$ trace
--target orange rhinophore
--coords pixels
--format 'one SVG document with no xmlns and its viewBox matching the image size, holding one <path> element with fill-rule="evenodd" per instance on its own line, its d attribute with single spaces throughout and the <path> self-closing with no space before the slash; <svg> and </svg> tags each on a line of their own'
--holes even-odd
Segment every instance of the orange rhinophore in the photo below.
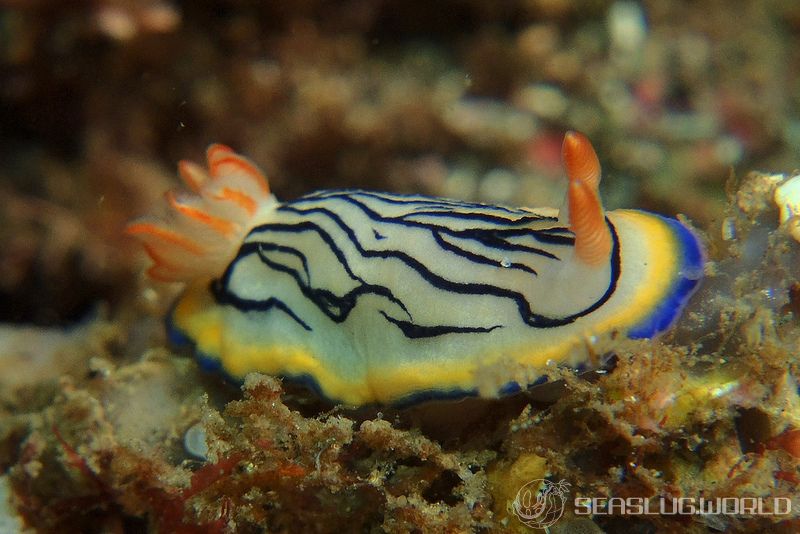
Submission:
<svg viewBox="0 0 800 534">
<path fill-rule="evenodd" d="M 612 246 L 611 234 L 605 220 L 605 216 L 599 196 L 600 167 L 597 156 L 588 139 L 582 134 L 574 132 L 567 132 L 564 139 L 562 153 L 565 167 L 569 180 L 568 193 L 567 197 L 570 229 L 575 235 L 575 252 L 579 259 L 589 265 L 595 266 L 606 262 L 611 252 Z"/>
<path fill-rule="evenodd" d="M 584 134 L 572 131 L 568 131 L 565 135 L 562 147 L 562 156 L 565 169 L 570 180 L 580 180 L 586 182 L 592 189 L 597 190 L 599 186 L 601 172 L 598 158 L 589 140 Z"/>
</svg>

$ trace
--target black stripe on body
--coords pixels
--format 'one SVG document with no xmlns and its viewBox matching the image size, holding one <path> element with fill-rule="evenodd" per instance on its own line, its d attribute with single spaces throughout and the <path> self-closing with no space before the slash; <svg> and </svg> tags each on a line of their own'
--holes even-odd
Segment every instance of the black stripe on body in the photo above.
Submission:
<svg viewBox="0 0 800 534">
<path fill-rule="evenodd" d="M 279 308 L 306 327 L 308 323 L 299 318 L 283 301 L 279 307 L 274 300 L 252 301 L 236 296 L 229 290 L 230 278 L 238 262 L 255 254 L 266 268 L 291 276 L 304 296 L 330 319 L 338 323 L 345 321 L 363 295 L 377 295 L 401 310 L 406 318 L 400 319 L 378 310 L 385 320 L 396 326 L 409 338 L 435 337 L 447 334 L 475 334 L 486 333 L 502 326 L 424 325 L 415 323 L 407 306 L 394 295 L 390 287 L 376 283 L 369 283 L 355 273 L 342 247 L 345 243 L 365 259 L 395 259 L 411 269 L 432 288 L 463 295 L 486 295 L 514 301 L 524 324 L 536 328 L 550 328 L 569 324 L 601 307 L 614 292 L 620 273 L 620 254 L 618 237 L 611 221 L 606 220 L 612 235 L 611 274 L 608 286 L 601 297 L 591 305 L 566 317 L 549 317 L 535 312 L 527 299 L 518 291 L 483 282 L 458 282 L 433 272 L 419 259 L 401 250 L 371 248 L 360 241 L 355 232 L 343 219 L 342 214 L 358 210 L 372 238 L 384 244 L 385 234 L 378 231 L 383 225 L 411 228 L 427 231 L 444 254 L 451 254 L 471 263 L 520 270 L 536 277 L 536 270 L 523 263 L 502 262 L 459 246 L 459 242 L 472 242 L 489 251 L 524 253 L 554 261 L 561 261 L 553 252 L 522 242 L 543 244 L 556 247 L 574 247 L 574 237 L 566 228 L 558 227 L 556 218 L 540 216 L 525 210 L 429 198 L 416 195 L 403 196 L 353 191 L 334 190 L 316 193 L 279 206 L 276 212 L 303 218 L 298 222 L 275 222 L 262 224 L 254 228 L 219 282 L 218 301 L 246 310 Z M 340 296 L 325 287 L 315 287 L 308 268 L 308 253 L 286 244 L 291 242 L 291 235 L 315 233 L 335 257 L 344 272 L 356 286 Z M 270 257 L 271 250 L 298 257 L 303 266 L 303 273 Z M 371 201 L 389 204 L 395 209 L 406 208 L 406 212 L 395 215 L 384 215 L 365 203 Z M 337 230 L 334 236 L 317 222 L 320 218 L 333 224 Z M 469 228 L 454 229 L 447 224 L 451 221 L 476 225 Z M 524 224 L 542 227 L 535 230 Z"/>
<path fill-rule="evenodd" d="M 507 229 L 505 226 L 517 224 L 518 219 L 499 218 L 503 223 L 493 223 L 489 228 L 473 227 L 465 230 L 453 229 L 442 223 L 428 223 L 420 221 L 406 219 L 405 215 L 397 216 L 384 216 L 354 197 L 358 195 L 367 196 L 360 191 L 352 195 L 341 193 L 325 196 L 326 200 L 335 199 L 346 203 L 358 208 L 373 221 L 409 227 L 423 228 L 435 233 L 440 233 L 477 241 L 486 247 L 509 251 L 522 251 L 540 255 L 552 259 L 558 259 L 554 254 L 535 247 L 529 247 L 521 248 L 503 241 L 503 236 L 530 236 L 535 238 L 537 230 L 518 228 Z M 299 209 L 294 206 L 305 204 L 306 199 L 302 198 L 290 204 L 286 204 L 277 209 L 299 214 L 310 213 L 320 210 L 331 210 L 327 208 L 313 208 Z M 450 219 L 472 221 L 477 214 L 452 211 L 448 213 Z M 538 217 L 534 219 L 529 219 L 529 212 L 520 210 L 524 214 L 525 224 L 529 224 L 533 221 L 540 222 L 555 221 L 558 219 Z M 470 206 L 479 206 L 486 210 L 495 210 L 497 207 L 473 204 L 466 204 Z M 509 211 L 509 207 L 502 210 Z"/>
<path fill-rule="evenodd" d="M 390 316 L 381 310 L 380 312 L 386 320 L 398 326 L 405 336 L 409 338 L 421 338 L 432 337 L 454 333 L 486 333 L 503 326 L 499 325 L 494 325 L 490 327 L 474 327 L 452 326 L 439 325 L 433 326 L 427 326 L 417 325 L 410 322 L 396 319 Z"/>
<path fill-rule="evenodd" d="M 307 331 L 312 331 L 312 328 L 304 321 L 284 302 L 280 299 L 273 297 L 263 300 L 253 300 L 242 298 L 231 292 L 219 281 L 213 281 L 210 287 L 210 291 L 219 304 L 228 304 L 233 306 L 242 311 L 259 311 L 266 312 L 275 309 L 282 311 L 296 322 Z"/>
</svg>

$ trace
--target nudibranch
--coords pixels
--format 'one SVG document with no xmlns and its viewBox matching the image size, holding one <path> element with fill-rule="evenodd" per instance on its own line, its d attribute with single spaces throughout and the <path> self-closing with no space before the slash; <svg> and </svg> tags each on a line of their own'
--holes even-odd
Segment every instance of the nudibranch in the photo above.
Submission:
<svg viewBox="0 0 800 534">
<path fill-rule="evenodd" d="M 137 220 L 126 231 L 140 240 L 154 263 L 148 274 L 156 280 L 188 283 L 167 319 L 172 338 L 192 343 L 201 361 L 238 379 L 253 371 L 304 380 L 326 397 L 352 406 L 373 403 L 402 404 L 428 398 L 453 398 L 478 394 L 484 376 L 501 367 L 526 369 L 525 379 L 503 382 L 494 393 L 508 393 L 539 382 L 549 364 L 581 369 L 588 364 L 587 340 L 620 335 L 647 339 L 667 330 L 676 319 L 702 277 L 705 257 L 696 233 L 677 220 L 638 210 L 604 211 L 599 197 L 600 163 L 588 139 L 578 132 L 566 133 L 562 153 L 569 184 L 563 208 L 516 208 L 428 197 L 355 190 L 322 190 L 282 204 L 271 194 L 266 178 L 252 162 L 219 144 L 207 150 L 208 170 L 189 162 L 180 162 L 179 173 L 192 192 L 168 192 L 169 219 Z"/>
</svg>

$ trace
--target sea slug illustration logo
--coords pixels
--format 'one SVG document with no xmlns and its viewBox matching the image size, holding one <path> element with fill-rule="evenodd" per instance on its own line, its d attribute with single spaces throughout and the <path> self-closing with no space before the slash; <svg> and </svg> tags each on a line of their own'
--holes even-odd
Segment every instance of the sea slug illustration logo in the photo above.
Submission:
<svg viewBox="0 0 800 534">
<path fill-rule="evenodd" d="M 562 479 L 557 483 L 543 479 L 535 479 L 522 486 L 518 492 L 512 505 L 513 511 L 520 521 L 529 527 L 541 529 L 549 527 L 558 521 L 563 514 L 569 491 L 570 484 Z"/>
</svg>

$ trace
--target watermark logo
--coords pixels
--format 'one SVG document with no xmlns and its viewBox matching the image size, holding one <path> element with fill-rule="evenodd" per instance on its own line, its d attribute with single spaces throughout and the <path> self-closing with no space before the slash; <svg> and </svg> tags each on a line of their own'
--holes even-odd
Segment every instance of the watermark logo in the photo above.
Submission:
<svg viewBox="0 0 800 534">
<path fill-rule="evenodd" d="M 782 516 L 792 514 L 792 501 L 786 497 L 759 498 L 753 497 L 734 497 L 700 498 L 688 497 L 672 498 L 660 497 L 656 499 L 637 497 L 622 498 L 616 497 L 578 497 L 574 499 L 574 514 L 595 516 L 602 515 L 659 515 L 663 516 L 674 515 L 705 515 L 758 516 Z"/>
<path fill-rule="evenodd" d="M 635 497 L 598 497 L 576 496 L 572 501 L 572 513 L 577 516 L 676 515 L 727 516 L 791 516 L 793 501 L 787 497 L 758 498 L 754 497 L 727 497 L 705 498 L 682 497 L 676 498 L 660 496 L 651 498 Z M 544 479 L 535 479 L 522 486 L 517 493 L 512 505 L 513 512 L 523 524 L 535 529 L 545 529 L 556 523 L 562 516 L 569 500 L 569 483 L 563 479 L 557 482 Z"/>
<path fill-rule="evenodd" d="M 562 517 L 568 498 L 570 484 L 563 479 L 556 483 L 545 479 L 536 479 L 529 482 L 520 488 L 512 504 L 513 512 L 523 524 L 533 528 L 544 529 L 554 524 Z"/>
</svg>

